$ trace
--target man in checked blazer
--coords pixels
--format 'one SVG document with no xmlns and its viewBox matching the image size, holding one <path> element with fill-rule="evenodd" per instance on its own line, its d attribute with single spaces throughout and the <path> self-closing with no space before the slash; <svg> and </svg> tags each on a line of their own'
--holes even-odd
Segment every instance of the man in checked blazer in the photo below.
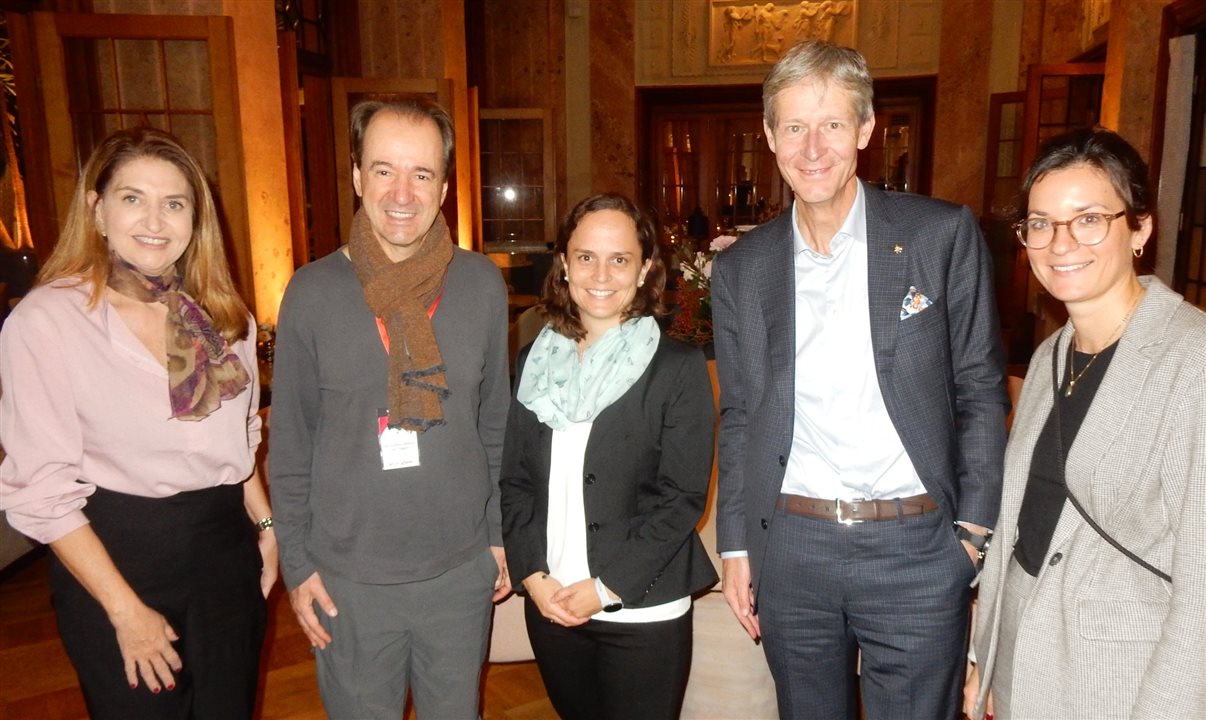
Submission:
<svg viewBox="0 0 1206 720">
<path fill-rule="evenodd" d="M 970 209 L 913 195 L 882 192 L 856 179 L 857 151 L 865 147 L 874 128 L 871 77 L 859 53 L 821 41 L 806 41 L 788 51 L 765 78 L 763 95 L 766 137 L 795 199 L 792 209 L 751 232 L 716 258 L 712 286 L 721 411 L 718 537 L 726 600 L 752 638 L 762 637 L 783 718 L 857 718 L 855 667 L 861 649 L 861 699 L 866 718 L 956 718 L 959 712 L 968 620 L 969 585 L 998 512 L 1008 403 L 989 255 Z"/>
</svg>

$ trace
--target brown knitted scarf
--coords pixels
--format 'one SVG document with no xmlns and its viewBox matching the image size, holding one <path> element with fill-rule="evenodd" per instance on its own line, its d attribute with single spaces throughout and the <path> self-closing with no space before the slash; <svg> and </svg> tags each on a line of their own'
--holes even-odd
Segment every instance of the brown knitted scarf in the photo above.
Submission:
<svg viewBox="0 0 1206 720">
<path fill-rule="evenodd" d="M 401 262 L 392 262 L 381 246 L 362 208 L 353 218 L 349 246 L 349 255 L 363 289 L 366 301 L 373 313 L 383 321 L 389 341 L 389 425 L 419 432 L 444 423 L 440 401 L 449 395 L 443 360 L 435 338 L 428 309 L 442 293 L 448 266 L 454 256 L 450 233 L 442 213 L 438 213 L 432 227 L 417 241 L 417 251 Z"/>
</svg>

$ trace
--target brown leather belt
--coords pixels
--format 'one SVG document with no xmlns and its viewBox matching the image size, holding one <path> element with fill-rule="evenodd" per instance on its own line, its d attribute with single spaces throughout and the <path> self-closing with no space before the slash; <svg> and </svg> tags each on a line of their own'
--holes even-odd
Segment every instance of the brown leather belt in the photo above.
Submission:
<svg viewBox="0 0 1206 720">
<path fill-rule="evenodd" d="M 777 503 L 778 508 L 793 514 L 848 524 L 870 521 L 892 520 L 904 517 L 923 515 L 938 510 L 939 506 L 931 496 L 927 494 L 895 499 L 859 500 L 851 501 L 813 498 L 789 494 L 780 494 Z"/>
</svg>

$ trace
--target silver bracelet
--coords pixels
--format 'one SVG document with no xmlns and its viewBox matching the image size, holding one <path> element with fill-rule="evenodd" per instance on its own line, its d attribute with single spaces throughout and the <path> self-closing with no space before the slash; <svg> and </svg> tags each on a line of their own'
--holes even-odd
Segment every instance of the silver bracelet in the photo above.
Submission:
<svg viewBox="0 0 1206 720">
<path fill-rule="evenodd" d="M 260 533 L 274 526 L 274 518 L 271 516 L 267 516 L 255 523 L 255 525 Z"/>
</svg>

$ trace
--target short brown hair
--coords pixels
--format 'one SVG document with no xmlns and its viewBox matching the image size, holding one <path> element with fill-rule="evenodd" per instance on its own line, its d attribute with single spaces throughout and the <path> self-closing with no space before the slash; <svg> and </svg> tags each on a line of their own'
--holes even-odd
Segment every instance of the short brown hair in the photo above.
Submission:
<svg viewBox="0 0 1206 720">
<path fill-rule="evenodd" d="M 249 310 L 235 288 L 226 259 L 221 228 L 214 201 L 202 168 L 173 135 L 150 127 L 138 127 L 115 132 L 101 141 L 83 167 L 57 244 L 38 277 L 38 285 L 61 279 L 73 278 L 92 283 L 91 305 L 95 306 L 107 285 L 110 269 L 110 247 L 97 228 L 94 217 L 95 198 L 90 200 L 89 193 L 102 196 L 118 170 L 133 159 L 150 158 L 168 162 L 182 173 L 193 195 L 193 231 L 189 244 L 176 264 L 176 270 L 183 280 L 184 288 L 211 316 L 215 328 L 229 341 L 247 337 Z"/>
<path fill-rule="evenodd" d="M 452 120 L 446 111 L 438 104 L 422 96 L 415 96 L 396 100 L 367 100 L 357 103 L 350 112 L 349 129 L 352 164 L 356 167 L 360 167 L 363 153 L 364 138 L 371 120 L 379 113 L 383 111 L 418 122 L 429 120 L 435 123 L 441 136 L 443 147 L 443 181 L 450 177 L 453 168 L 455 147 L 455 134 Z"/>
<path fill-rule="evenodd" d="M 656 317 L 665 315 L 667 311 L 661 301 L 666 279 L 666 269 L 657 247 L 657 235 L 652 219 L 627 197 L 616 193 L 605 193 L 590 196 L 579 202 L 566 216 L 560 225 L 555 245 L 552 265 L 543 282 L 540 309 L 555 331 L 575 341 L 583 339 L 587 333 L 581 323 L 578 310 L 571 297 L 565 277 L 567 270 L 563 259 L 567 251 L 569 240 L 583 219 L 591 213 L 606 210 L 614 210 L 623 213 L 634 222 L 638 243 L 641 249 L 641 262 L 651 261 L 649 268 L 629 307 L 624 311 L 623 319 L 652 315 Z"/>
<path fill-rule="evenodd" d="M 1139 152 L 1121 136 L 1105 127 L 1076 129 L 1048 140 L 1040 149 L 1035 159 L 1025 175 L 1019 193 L 1019 202 L 1015 211 L 1016 220 L 1023 220 L 1029 215 L 1029 194 L 1034 184 L 1051 172 L 1074 167 L 1090 167 L 1102 173 L 1109 181 L 1124 204 L 1128 226 L 1132 231 L 1140 229 L 1140 220 L 1153 214 L 1154 204 L 1149 183 L 1149 169 Z"/>
</svg>

